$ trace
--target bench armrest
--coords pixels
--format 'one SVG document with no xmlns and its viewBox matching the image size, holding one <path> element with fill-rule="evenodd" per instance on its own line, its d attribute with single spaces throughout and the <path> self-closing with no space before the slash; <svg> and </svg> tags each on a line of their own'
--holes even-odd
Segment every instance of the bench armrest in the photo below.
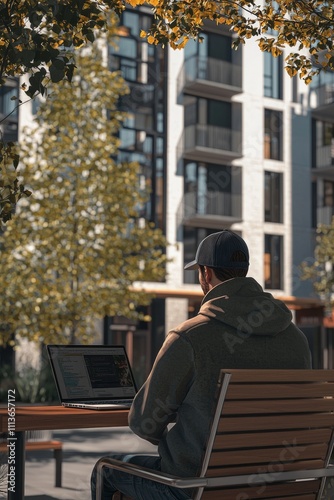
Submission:
<svg viewBox="0 0 334 500">
<path fill-rule="evenodd" d="M 113 468 L 127 473 L 174 487 L 182 489 L 187 488 L 199 488 L 209 486 L 209 487 L 240 485 L 249 483 L 250 475 L 246 475 L 203 478 L 194 477 L 182 478 L 165 473 L 107 457 L 103 457 L 97 463 L 96 500 L 101 500 L 102 486 L 102 476 L 101 472 L 103 467 Z M 330 477 L 334 477 L 334 467 L 330 465 L 326 468 L 301 471 L 294 471 L 271 473 L 269 482 L 273 482 L 283 480 L 299 480 L 312 478 Z M 252 484 L 266 484 L 268 481 L 266 474 L 260 473 L 252 476 Z"/>
<path fill-rule="evenodd" d="M 102 491 L 102 476 L 101 472 L 103 467 L 113 468 L 128 473 L 150 480 L 165 484 L 169 486 L 183 489 L 186 488 L 203 487 L 207 485 L 207 479 L 205 478 L 192 477 L 188 478 L 182 478 L 158 471 L 115 459 L 107 457 L 102 457 L 97 463 L 96 499 L 100 500 Z"/>
</svg>

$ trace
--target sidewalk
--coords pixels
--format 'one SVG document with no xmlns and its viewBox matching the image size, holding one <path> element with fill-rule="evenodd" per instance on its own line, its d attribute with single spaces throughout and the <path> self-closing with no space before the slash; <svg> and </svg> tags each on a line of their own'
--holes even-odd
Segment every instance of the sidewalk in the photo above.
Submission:
<svg viewBox="0 0 334 500">
<path fill-rule="evenodd" d="M 30 500 L 51 500 L 55 499 L 68 500 L 90 500 L 90 477 L 92 469 L 99 458 L 110 453 L 137 452 L 147 452 L 151 453 L 155 451 L 155 447 L 136 436 L 127 428 L 103 428 L 95 429 L 54 431 L 53 438 L 63 442 L 62 488 L 54 487 L 55 475 L 55 462 L 52 451 L 28 452 L 26 457 L 25 480 L 25 499 Z"/>
</svg>

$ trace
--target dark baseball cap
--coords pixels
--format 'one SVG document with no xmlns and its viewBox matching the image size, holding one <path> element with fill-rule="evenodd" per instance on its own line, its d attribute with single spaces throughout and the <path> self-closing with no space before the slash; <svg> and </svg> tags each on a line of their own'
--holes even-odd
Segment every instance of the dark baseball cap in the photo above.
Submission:
<svg viewBox="0 0 334 500">
<path fill-rule="evenodd" d="M 196 269 L 198 265 L 208 266 L 213 268 L 246 269 L 249 267 L 249 253 L 247 245 L 241 237 L 232 231 L 226 229 L 219 232 L 211 234 L 202 240 L 198 247 L 196 254 L 195 259 L 184 267 L 185 270 L 191 270 Z M 233 253 L 240 251 L 244 253 L 246 260 L 241 262 L 232 260 Z"/>
</svg>

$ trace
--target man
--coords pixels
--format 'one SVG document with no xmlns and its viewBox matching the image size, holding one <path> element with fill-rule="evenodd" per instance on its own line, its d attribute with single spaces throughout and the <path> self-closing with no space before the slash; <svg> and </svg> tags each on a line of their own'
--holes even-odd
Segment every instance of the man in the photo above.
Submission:
<svg viewBox="0 0 334 500">
<path fill-rule="evenodd" d="M 306 337 L 292 322 L 292 314 L 283 303 L 264 291 L 254 279 L 246 277 L 249 265 L 249 253 L 245 240 L 228 229 L 207 236 L 200 244 L 194 261 L 186 265 L 185 270 L 198 268 L 200 284 L 205 295 L 197 316 L 186 321 L 170 331 L 155 361 L 149 377 L 136 396 L 129 414 L 129 426 L 139 436 L 158 446 L 158 457 L 120 457 L 126 460 L 168 473 L 184 476 L 194 476 L 198 473 L 215 402 L 215 395 L 220 368 L 277 369 L 311 369 L 311 355 Z M 104 499 L 110 498 L 116 489 L 137 500 L 181 499 L 190 498 L 187 492 L 124 474 L 111 469 L 104 469 Z M 92 477 L 93 493 L 95 478 L 94 472 Z"/>
</svg>

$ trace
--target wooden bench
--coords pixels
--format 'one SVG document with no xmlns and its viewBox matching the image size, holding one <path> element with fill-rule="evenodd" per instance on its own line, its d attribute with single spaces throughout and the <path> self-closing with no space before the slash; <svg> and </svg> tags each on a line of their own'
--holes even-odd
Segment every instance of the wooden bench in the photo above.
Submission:
<svg viewBox="0 0 334 500">
<path fill-rule="evenodd" d="M 37 441 L 39 440 L 33 441 L 27 440 L 25 444 L 25 450 L 30 451 L 49 450 L 49 449 L 53 450 L 55 461 L 55 487 L 62 487 L 62 453 L 63 443 L 57 440 Z M 0 451 L 2 452 L 7 451 L 7 442 L 0 442 Z"/>
<path fill-rule="evenodd" d="M 109 458 L 101 458 L 98 466 L 96 499 L 101 500 L 102 483 L 100 471 L 104 467 L 110 467 L 178 488 L 194 488 L 192 499 L 197 500 L 251 500 L 255 499 L 286 500 L 321 500 L 327 479 L 334 476 L 334 467 L 330 463 L 334 440 L 334 370 L 221 370 L 217 403 L 199 477 L 185 478 L 173 476 Z M 324 496 L 324 500 L 329 500 L 330 496 Z"/>
</svg>

